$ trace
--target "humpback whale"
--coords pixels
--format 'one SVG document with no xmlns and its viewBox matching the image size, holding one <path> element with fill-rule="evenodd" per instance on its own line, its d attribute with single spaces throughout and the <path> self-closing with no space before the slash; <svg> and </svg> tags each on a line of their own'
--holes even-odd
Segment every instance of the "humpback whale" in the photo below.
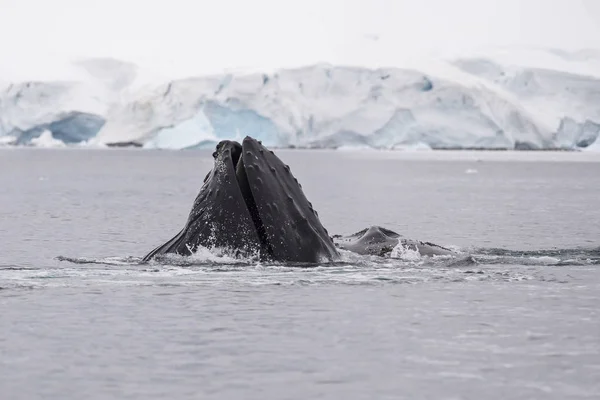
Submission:
<svg viewBox="0 0 600 400">
<path fill-rule="evenodd" d="M 332 240 L 290 169 L 271 151 L 265 148 L 262 143 L 250 137 L 245 137 L 241 145 L 237 142 L 225 140 L 220 142 L 213 153 L 214 167 L 206 177 L 183 229 L 169 241 L 153 250 L 144 257 L 142 261 L 147 261 L 157 255 L 168 253 L 191 255 L 200 246 L 212 248 L 227 248 L 242 256 L 257 256 L 266 260 L 315 263 L 325 261 L 333 261 L 339 258 L 339 254 Z"/>
<path fill-rule="evenodd" d="M 332 236 L 337 247 L 360 254 L 367 255 L 376 255 L 384 257 L 389 255 L 398 244 L 402 245 L 406 249 L 417 251 L 422 255 L 427 256 L 431 256 L 450 255 L 455 253 L 452 250 L 432 243 L 402 238 L 400 234 L 385 228 L 378 226 L 372 226 L 348 236 L 336 235 Z"/>
<path fill-rule="evenodd" d="M 238 256 L 247 257 L 257 256 L 263 260 L 313 263 L 335 261 L 340 258 L 339 248 L 357 253 L 384 256 L 388 255 L 399 242 L 415 249 L 424 255 L 450 254 L 450 250 L 433 244 L 402 239 L 400 235 L 382 227 L 374 226 L 349 236 L 330 236 L 319 220 L 318 214 L 306 197 L 300 184 L 291 171 L 274 153 L 263 146 L 261 142 L 247 136 L 241 143 L 225 140 L 218 143 L 213 154 L 214 162 L 213 168 L 206 176 L 182 230 L 171 239 L 148 253 L 143 259 L 144 263 L 159 255 L 171 253 L 187 256 L 192 254 L 201 246 L 209 248 L 224 248 Z"/>
</svg>

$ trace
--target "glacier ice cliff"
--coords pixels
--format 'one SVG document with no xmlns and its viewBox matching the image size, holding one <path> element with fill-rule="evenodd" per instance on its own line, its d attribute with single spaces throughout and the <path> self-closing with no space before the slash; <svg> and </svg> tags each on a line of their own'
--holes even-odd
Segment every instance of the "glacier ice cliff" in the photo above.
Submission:
<svg viewBox="0 0 600 400">
<path fill-rule="evenodd" d="M 92 114 L 77 112 L 70 112 L 64 115 L 58 115 L 50 122 L 37 124 L 23 131 L 15 127 L 8 134 L 8 136 L 14 136 L 16 144 L 27 144 L 31 143 L 33 139 L 39 138 L 44 132 L 48 132 L 53 139 L 61 141 L 62 143 L 69 144 L 85 142 L 95 137 L 105 123 L 105 118 Z"/>
<path fill-rule="evenodd" d="M 210 147 L 222 139 L 239 139 L 247 135 L 254 136 L 270 147 L 347 147 L 460 149 L 469 148 L 492 149 L 561 149 L 596 148 L 600 139 L 600 77 L 570 66 L 581 66 L 582 60 L 570 61 L 567 54 L 547 53 L 547 60 L 559 60 L 554 64 L 534 65 L 509 62 L 492 58 L 461 58 L 416 68 L 364 68 L 322 64 L 267 73 L 227 74 L 173 80 L 147 79 L 133 64 L 107 59 L 79 61 L 76 66 L 80 72 L 73 80 L 50 81 L 0 82 L 0 144 L 45 145 L 50 138 L 68 144 L 109 145 L 134 144 L 148 148 L 181 149 Z"/>
</svg>

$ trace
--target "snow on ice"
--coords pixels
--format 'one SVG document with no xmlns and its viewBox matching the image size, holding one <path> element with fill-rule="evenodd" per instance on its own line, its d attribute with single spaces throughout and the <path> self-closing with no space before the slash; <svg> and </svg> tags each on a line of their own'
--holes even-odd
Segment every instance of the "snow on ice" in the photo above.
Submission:
<svg viewBox="0 0 600 400">
<path fill-rule="evenodd" d="M 110 145 L 131 143 L 147 148 L 177 149 L 211 147 L 221 139 L 240 139 L 249 134 L 274 147 L 380 148 L 391 149 L 421 148 L 550 149 L 597 149 L 600 144 L 600 72 L 600 55 L 545 51 L 510 58 L 506 54 L 431 62 L 408 68 L 374 68 L 338 66 L 323 64 L 266 73 L 238 73 L 169 80 L 149 76 L 132 64 L 110 59 L 92 59 L 69 64 L 69 74 L 55 74 L 53 79 L 46 79 L 4 76 L 0 82 L 0 145 L 56 146 L 58 141 L 63 144 Z"/>
</svg>

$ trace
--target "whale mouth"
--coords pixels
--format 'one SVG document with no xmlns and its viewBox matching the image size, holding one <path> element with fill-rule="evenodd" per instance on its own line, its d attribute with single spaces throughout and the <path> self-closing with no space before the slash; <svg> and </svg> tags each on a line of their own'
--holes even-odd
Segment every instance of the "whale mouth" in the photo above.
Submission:
<svg viewBox="0 0 600 400">
<path fill-rule="evenodd" d="M 251 186 L 246 169 L 243 155 L 244 147 L 237 145 L 239 146 L 234 146 L 235 150 L 231 152 L 231 158 L 235 172 L 237 183 L 255 228 L 260 242 L 260 246 L 261 254 L 265 255 L 270 258 L 273 257 L 273 249 L 270 243 L 265 226 L 260 215 L 259 208 L 252 192 Z"/>
<path fill-rule="evenodd" d="M 259 252 L 259 258 L 282 261 L 315 263 L 340 257 L 334 244 L 320 221 L 316 212 L 304 194 L 299 183 L 290 170 L 275 154 L 253 138 L 247 136 L 242 143 L 226 140 L 219 142 L 213 155 L 215 165 L 204 179 L 204 183 L 194 202 L 184 228 L 174 237 L 148 254 L 144 259 L 146 261 L 159 254 L 172 253 L 191 256 L 199 246 L 213 248 L 227 248 L 235 250 L 236 254 L 252 256 Z"/>
</svg>

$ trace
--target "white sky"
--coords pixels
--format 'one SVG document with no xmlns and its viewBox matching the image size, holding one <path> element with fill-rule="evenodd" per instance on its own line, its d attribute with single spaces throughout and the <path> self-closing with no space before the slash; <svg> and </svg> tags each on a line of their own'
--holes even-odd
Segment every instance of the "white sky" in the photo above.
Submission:
<svg viewBox="0 0 600 400">
<path fill-rule="evenodd" d="M 405 57 L 454 53 L 490 46 L 530 46 L 566 49 L 600 48 L 600 0 L 219 0 L 0 0 L 0 64 L 48 57 L 109 56 L 133 61 L 164 73 L 193 74 L 216 71 L 226 68 L 270 68 L 322 62 L 360 64 L 377 57 L 383 63 L 393 63 Z"/>
</svg>

